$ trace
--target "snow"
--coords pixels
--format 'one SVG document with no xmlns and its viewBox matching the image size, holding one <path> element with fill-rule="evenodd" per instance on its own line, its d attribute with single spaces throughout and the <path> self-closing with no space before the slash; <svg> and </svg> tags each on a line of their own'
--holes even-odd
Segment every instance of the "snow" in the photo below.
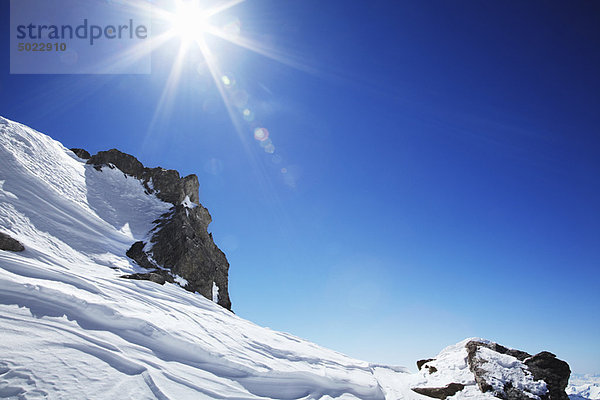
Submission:
<svg viewBox="0 0 600 400">
<path fill-rule="evenodd" d="M 178 283 L 180 286 L 184 287 L 188 285 L 188 281 L 184 278 L 178 275 L 174 274 L 173 275 L 174 281 Z"/>
<path fill-rule="evenodd" d="M 465 346 L 470 340 L 487 341 L 479 338 L 469 338 L 442 350 L 429 365 L 433 365 L 437 368 L 437 372 L 430 374 L 426 368 L 423 368 L 415 374 L 408 375 L 407 377 L 403 377 L 401 383 L 411 388 L 422 387 L 443 387 L 451 383 L 459 383 L 465 385 L 465 388 L 450 398 L 453 399 L 497 399 L 489 393 L 481 393 L 476 384 L 473 373 L 470 370 L 467 361 L 467 350 Z M 402 393 L 398 393 L 396 398 L 411 398 L 401 396 Z"/>
<path fill-rule="evenodd" d="M 192 209 L 198 206 L 198 205 L 194 203 L 190 200 L 189 196 L 186 196 L 184 200 L 182 201 L 182 205 L 183 205 L 187 208 Z"/>
<path fill-rule="evenodd" d="M 483 394 L 477 387 L 473 373 L 469 369 L 467 358 L 468 353 L 465 345 L 471 340 L 487 343 L 491 342 L 480 338 L 468 338 L 454 345 L 449 346 L 442 350 L 434 359 L 424 365 L 434 366 L 437 370 L 434 374 L 424 367 L 417 374 L 393 375 L 386 370 L 381 371 L 375 370 L 375 374 L 386 393 L 386 398 L 413 398 L 414 395 L 407 394 L 406 387 L 412 388 L 423 387 L 431 388 L 444 387 L 451 383 L 459 383 L 465 385 L 464 389 L 456 393 L 451 399 L 498 399 L 489 392 Z M 532 393 L 531 399 L 539 399 L 547 390 L 544 381 L 535 381 L 523 363 L 514 357 L 498 353 L 486 348 L 481 347 L 478 352 L 479 356 L 486 360 L 485 368 L 488 372 L 485 377 L 486 382 L 490 383 L 495 390 L 502 391 L 505 382 L 511 382 L 513 386 Z"/>
<path fill-rule="evenodd" d="M 378 400 L 391 399 L 428 399 L 410 390 L 417 386 L 442 386 L 450 382 L 464 383 L 467 387 L 451 399 L 487 399 L 492 397 L 477 390 L 466 362 L 465 341 L 444 349 L 435 361 L 439 372 L 431 375 L 423 371 L 411 375 L 406 368 L 380 365 L 357 360 L 293 336 L 258 326 L 239 317 L 200 295 L 186 291 L 176 284 L 159 285 L 148 281 L 126 280 L 118 276 L 141 270 L 124 255 L 134 241 L 147 239 L 153 221 L 172 207 L 147 192 L 139 181 L 109 167 L 97 171 L 57 142 L 38 132 L 0 117 L 0 229 L 22 242 L 27 250 L 20 253 L 0 252 L 0 397 L 38 398 L 233 399 L 344 399 Z M 499 357 L 495 362 L 501 371 L 515 361 Z M 213 300 L 218 301 L 218 287 L 213 284 Z M 525 374 L 515 377 L 531 385 Z M 183 278 L 174 276 L 177 283 L 186 285 Z"/>
<path fill-rule="evenodd" d="M 514 388 L 527 392 L 532 394 L 532 399 L 538 399 L 548 391 L 545 382 L 541 381 L 534 381 L 532 374 L 527 369 L 523 362 L 512 356 L 498 353 L 487 348 L 480 348 L 479 353 L 486 361 L 485 368 L 488 372 L 484 375 L 484 379 L 493 387 L 495 391 L 503 392 L 505 382 L 512 382 Z"/>
<path fill-rule="evenodd" d="M 566 391 L 571 400 L 600 400 L 600 375 L 588 375 L 572 374 Z"/>
<path fill-rule="evenodd" d="M 213 280 L 212 293 L 212 301 L 216 303 L 218 303 L 219 299 L 219 289 L 215 282 Z"/>
</svg>

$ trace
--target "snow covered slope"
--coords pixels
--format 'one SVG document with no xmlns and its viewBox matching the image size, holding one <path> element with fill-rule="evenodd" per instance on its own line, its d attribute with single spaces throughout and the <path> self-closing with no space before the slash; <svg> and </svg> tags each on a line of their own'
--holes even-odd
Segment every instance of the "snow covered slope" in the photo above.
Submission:
<svg viewBox="0 0 600 400">
<path fill-rule="evenodd" d="M 436 359 L 439 372 L 431 374 L 424 369 L 413 375 L 401 367 L 381 366 L 354 359 L 287 334 L 260 327 L 235 315 L 204 297 L 168 283 L 162 286 L 152 282 L 121 279 L 121 275 L 142 271 L 124 255 L 134 241 L 145 240 L 154 220 L 172 206 L 145 192 L 141 182 L 115 169 L 107 168 L 98 171 L 54 140 L 23 125 L 0 118 L 0 231 L 21 242 L 26 249 L 22 252 L 0 251 L 0 398 L 186 399 L 429 399 L 411 388 L 458 383 L 465 386 L 452 399 L 493 399 L 493 395 L 480 393 L 466 360 L 465 341 L 444 350 Z M 543 393 L 544 386 L 522 371 L 509 369 L 516 365 L 512 359 L 498 358 L 498 371 L 517 384 L 528 385 L 534 393 Z"/>
<path fill-rule="evenodd" d="M 139 270 L 125 255 L 126 250 L 137 240 L 144 240 L 153 220 L 172 206 L 146 194 L 140 182 L 115 169 L 95 170 L 51 138 L 17 123 L 0 118 L 0 230 L 21 242 L 26 249 L 23 253 L 0 252 L 0 397 L 20 394 L 28 398 L 49 396 L 53 398 L 171 398 L 175 399 L 198 398 L 342 398 L 383 399 L 385 395 L 373 373 L 372 366 L 286 334 L 259 327 L 238 317 L 203 297 L 186 291 L 177 285 L 120 279 L 123 274 Z"/>
</svg>

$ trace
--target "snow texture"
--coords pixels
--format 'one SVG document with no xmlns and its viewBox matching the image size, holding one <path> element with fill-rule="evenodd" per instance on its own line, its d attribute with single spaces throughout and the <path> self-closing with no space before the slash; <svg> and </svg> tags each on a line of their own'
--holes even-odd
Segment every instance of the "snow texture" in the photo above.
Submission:
<svg viewBox="0 0 600 400">
<path fill-rule="evenodd" d="M 600 375 L 584 375 L 572 374 L 566 391 L 571 400 L 600 400 Z"/>
<path fill-rule="evenodd" d="M 178 283 L 180 286 L 185 287 L 187 284 L 188 286 L 188 281 L 184 278 L 178 275 L 174 274 L 173 275 L 174 281 Z"/>
</svg>

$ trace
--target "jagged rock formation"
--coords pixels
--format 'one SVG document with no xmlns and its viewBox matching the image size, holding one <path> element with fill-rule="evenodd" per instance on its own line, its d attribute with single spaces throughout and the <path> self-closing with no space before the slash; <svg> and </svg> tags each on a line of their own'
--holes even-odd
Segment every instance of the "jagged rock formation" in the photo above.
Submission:
<svg viewBox="0 0 600 400">
<path fill-rule="evenodd" d="M 19 252 L 24 251 L 24 246 L 17 240 L 4 233 L 0 232 L 0 250 Z"/>
<path fill-rule="evenodd" d="M 199 185 L 197 176 L 192 174 L 182 178 L 176 170 L 167 170 L 160 167 L 152 168 L 144 167 L 142 163 L 132 156 L 115 149 L 99 152 L 86 162 L 93 165 L 98 169 L 105 165 L 112 166 L 117 168 L 126 174 L 134 177 L 142 181 L 149 193 L 155 193 L 158 198 L 166 202 L 176 205 L 180 204 L 185 200 L 187 195 L 191 203 L 199 204 Z"/>
<path fill-rule="evenodd" d="M 191 175 L 181 178 L 177 171 L 160 168 L 147 168 L 134 157 L 113 148 L 108 151 L 102 151 L 91 157 L 86 161 L 100 171 L 105 166 L 119 169 L 124 173 L 140 180 L 149 194 L 154 194 L 160 199 L 174 205 L 169 211 L 156 220 L 149 243 L 135 242 L 127 252 L 127 256 L 134 260 L 140 266 L 152 270 L 146 274 L 135 274 L 126 277 L 133 279 L 147 279 L 161 284 L 167 281 L 173 281 L 173 276 L 179 276 L 186 281 L 178 280 L 185 289 L 199 293 L 226 308 L 231 310 L 231 304 L 228 292 L 228 273 L 229 265 L 225 255 L 214 243 L 212 236 L 207 230 L 212 219 L 207 209 L 199 203 L 199 183 L 196 175 Z M 164 269 L 170 271 L 166 275 Z"/>
<path fill-rule="evenodd" d="M 78 148 L 71 148 L 70 150 L 74 153 L 80 158 L 86 160 L 91 158 L 91 156 L 89 152 L 84 149 Z"/>
<path fill-rule="evenodd" d="M 196 291 L 208 298 L 218 297 L 217 303 L 230 310 L 231 305 L 228 294 L 228 271 L 229 265 L 225 255 L 214 243 L 212 236 L 207 230 L 208 224 L 212 221 L 207 209 L 199 205 L 191 209 L 183 205 L 177 205 L 167 214 L 157 221 L 156 230 L 151 240 L 152 246 L 152 257 L 159 265 L 168 268 L 176 274 L 186 279 L 191 290 Z"/>
<path fill-rule="evenodd" d="M 468 340 L 446 349 L 435 358 L 419 360 L 417 363 L 422 379 L 412 390 L 420 394 L 434 398 L 444 399 L 468 388 L 469 393 L 468 397 L 478 392 L 485 395 L 507 400 L 569 400 L 566 392 L 570 371 L 568 364 L 549 352 L 543 352 L 533 355 L 520 350 L 510 349 L 496 343 L 479 339 L 477 340 Z M 452 372 L 459 364 L 464 364 L 459 373 Z"/>
<path fill-rule="evenodd" d="M 569 398 L 565 390 L 568 385 L 570 374 L 570 369 L 568 364 L 564 361 L 557 359 L 555 355 L 547 351 L 543 351 L 525 360 L 524 363 L 528 366 L 529 370 L 533 375 L 535 379 L 541 379 L 547 383 L 549 394 L 549 399 L 554 400 L 568 400 Z"/>
<path fill-rule="evenodd" d="M 480 354 L 481 348 L 486 348 L 498 353 L 511 356 L 524 363 L 535 381 L 545 381 L 548 392 L 539 397 L 543 400 L 569 400 L 565 390 L 567 386 L 570 374 L 570 369 L 567 363 L 556 358 L 554 354 L 547 352 L 542 352 L 533 356 L 526 352 L 507 348 L 498 344 L 475 341 L 470 341 L 466 346 L 468 354 L 467 358 L 470 370 L 474 373 L 476 381 L 482 392 L 493 392 L 496 397 L 508 400 L 526 399 L 531 398 L 532 393 L 517 388 L 507 382 L 502 389 L 494 386 L 489 380 L 490 375 L 486 366 L 487 362 L 486 357 Z"/>
</svg>

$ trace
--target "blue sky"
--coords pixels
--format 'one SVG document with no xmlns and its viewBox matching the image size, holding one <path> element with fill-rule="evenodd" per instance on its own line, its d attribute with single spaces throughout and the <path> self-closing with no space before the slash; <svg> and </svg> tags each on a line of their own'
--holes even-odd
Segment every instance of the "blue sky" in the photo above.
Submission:
<svg viewBox="0 0 600 400">
<path fill-rule="evenodd" d="M 470 336 L 479 336 L 531 352 L 550 350 L 569 362 L 574 373 L 600 373 L 600 178 L 600 5 L 596 2 L 382 1 L 248 0 L 218 15 L 219 23 L 236 18 L 241 22 L 240 36 L 257 40 L 284 64 L 216 38 L 207 39 L 220 67 L 246 95 L 256 121 L 248 123 L 235 112 L 232 120 L 197 51 L 187 53 L 180 81 L 162 107 L 158 107 L 179 44 L 176 39 L 153 53 L 151 75 L 9 75 L 9 2 L 0 4 L 2 60 L 0 64 L 0 115 L 32 126 L 71 147 L 84 147 L 92 153 L 113 147 L 135 155 L 148 166 L 161 166 L 199 175 L 201 201 L 214 216 L 210 230 L 230 261 L 230 292 L 235 313 L 259 324 L 286 331 L 359 358 L 413 367 L 417 359 L 431 357 L 444 347 Z M 255 126 L 268 129 L 275 151 L 269 155 L 252 136 Z"/>
</svg>

